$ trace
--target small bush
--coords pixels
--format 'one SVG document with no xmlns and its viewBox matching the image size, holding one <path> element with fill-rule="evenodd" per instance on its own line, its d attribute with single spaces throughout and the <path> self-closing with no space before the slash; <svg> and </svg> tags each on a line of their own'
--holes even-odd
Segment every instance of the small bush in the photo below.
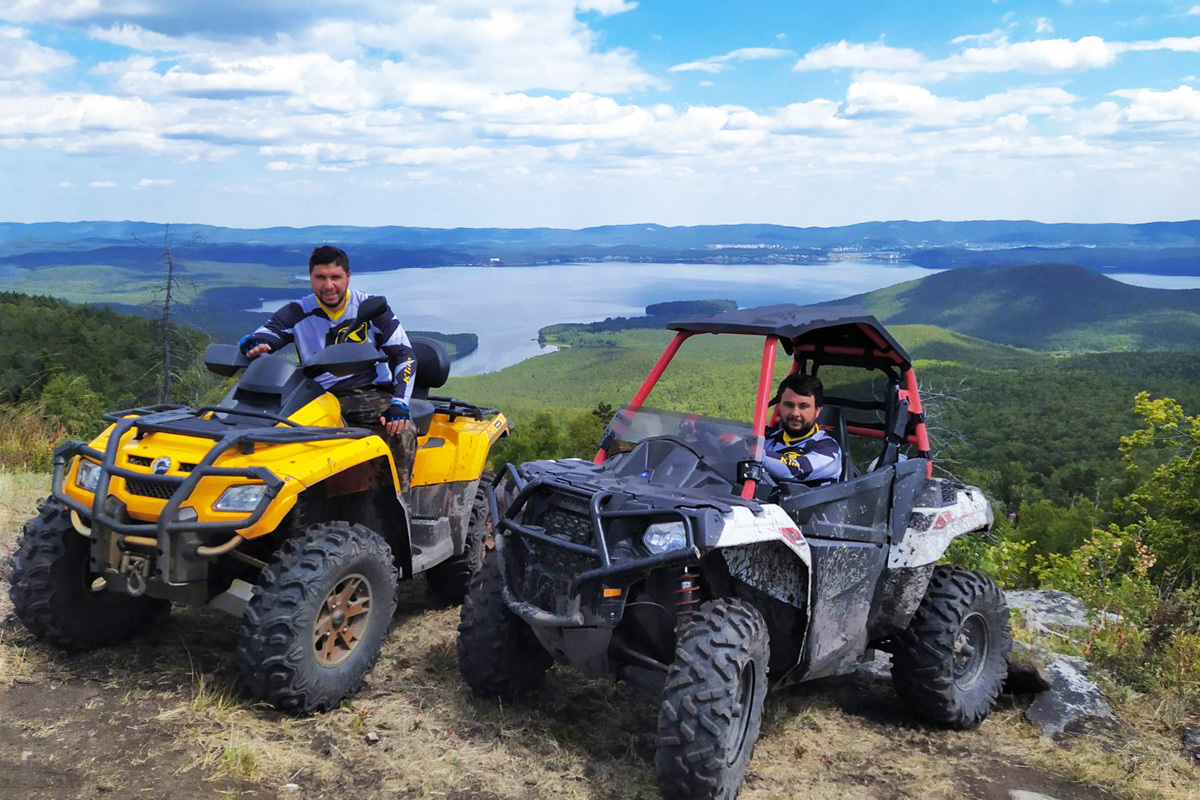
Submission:
<svg viewBox="0 0 1200 800">
<path fill-rule="evenodd" d="M 64 427 L 43 417 L 38 408 L 30 404 L 12 405 L 0 404 L 0 469 L 48 472 L 51 468 L 54 448 L 68 436 Z"/>
</svg>

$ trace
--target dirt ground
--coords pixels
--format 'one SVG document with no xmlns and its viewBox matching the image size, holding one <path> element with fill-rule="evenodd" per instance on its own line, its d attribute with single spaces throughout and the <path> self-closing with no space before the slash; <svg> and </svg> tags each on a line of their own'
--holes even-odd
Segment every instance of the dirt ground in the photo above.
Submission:
<svg viewBox="0 0 1200 800">
<path fill-rule="evenodd" d="M 543 693 L 510 707 L 472 697 L 458 678 L 455 650 L 456 610 L 431 601 L 420 578 L 406 586 L 387 646 L 365 689 L 335 712 L 299 720 L 250 702 L 241 692 L 233 659 L 236 637 L 234 620 L 209 609 L 176 609 L 168 621 L 127 644 L 96 653 L 61 653 L 31 637 L 11 614 L 6 575 L 0 577 L 0 797 L 56 799 L 170 795 L 175 798 L 440 798 L 470 800 L 577 798 L 647 800 L 659 797 L 652 774 L 656 707 L 621 685 L 584 679 L 567 669 L 552 669 Z M 764 728 L 740 798 L 1013 800 L 1025 791 L 1062 800 L 1200 798 L 1200 770 L 1189 762 L 1169 734 L 1126 721 L 1054 742 L 1041 738 L 1021 714 L 1028 698 L 1004 697 L 997 712 L 975 732 L 948 732 L 926 727 L 902 709 L 888 681 L 856 677 L 817 681 L 769 697 Z M 0 473 L 0 563 L 14 546 L 22 519 L 32 514 L 47 478 Z"/>
</svg>

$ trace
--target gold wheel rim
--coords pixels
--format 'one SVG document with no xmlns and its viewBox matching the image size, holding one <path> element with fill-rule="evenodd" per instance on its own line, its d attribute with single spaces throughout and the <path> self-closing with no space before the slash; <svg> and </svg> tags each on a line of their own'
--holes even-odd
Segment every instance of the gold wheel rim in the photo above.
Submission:
<svg viewBox="0 0 1200 800">
<path fill-rule="evenodd" d="M 318 665 L 325 667 L 335 667 L 348 658 L 358 647 L 365 632 L 371 612 L 371 587 L 366 578 L 360 574 L 352 574 L 341 579 L 330 591 L 322 602 L 313 630 L 313 649 Z"/>
</svg>

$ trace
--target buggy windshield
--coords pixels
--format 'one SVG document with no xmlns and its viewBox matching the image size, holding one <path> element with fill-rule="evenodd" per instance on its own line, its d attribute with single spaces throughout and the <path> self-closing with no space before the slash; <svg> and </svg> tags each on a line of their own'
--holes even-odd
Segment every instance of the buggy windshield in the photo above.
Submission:
<svg viewBox="0 0 1200 800">
<path fill-rule="evenodd" d="M 644 407 L 627 407 L 616 413 L 607 430 L 605 451 L 609 457 L 628 452 L 644 440 L 667 438 L 679 442 L 695 453 L 707 466 L 716 471 L 732 483 L 736 481 L 737 463 L 746 460 L 762 460 L 764 436 L 755 432 L 751 423 Z"/>
</svg>

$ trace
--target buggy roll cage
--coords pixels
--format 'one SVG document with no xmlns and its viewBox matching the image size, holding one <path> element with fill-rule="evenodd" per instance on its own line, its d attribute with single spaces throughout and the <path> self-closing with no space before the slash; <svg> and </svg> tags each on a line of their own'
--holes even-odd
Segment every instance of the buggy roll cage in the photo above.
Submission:
<svg viewBox="0 0 1200 800">
<path fill-rule="evenodd" d="M 907 415 L 916 424 L 905 424 L 901 435 L 885 426 L 846 425 L 847 434 L 914 444 L 927 463 L 926 475 L 932 475 L 932 462 L 927 428 L 917 380 L 910 358 L 876 318 L 857 306 L 799 306 L 786 304 L 726 312 L 710 317 L 675 321 L 668 324 L 676 333 L 652 368 L 627 408 L 633 411 L 641 407 L 684 342 L 693 336 L 706 333 L 763 336 L 764 341 L 756 393 L 753 429 L 761 434 L 769 424 L 768 407 L 772 404 L 774 371 L 777 341 L 792 358 L 789 374 L 799 373 L 811 361 L 814 375 L 821 364 L 852 366 L 882 371 L 895 381 L 897 404 L 907 403 Z M 741 498 L 752 499 L 759 479 L 754 470 L 747 470 L 742 478 Z M 594 463 L 601 464 L 607 459 L 607 449 L 603 445 L 595 454 Z M 862 407 L 868 404 L 840 400 L 846 407 Z"/>
</svg>

